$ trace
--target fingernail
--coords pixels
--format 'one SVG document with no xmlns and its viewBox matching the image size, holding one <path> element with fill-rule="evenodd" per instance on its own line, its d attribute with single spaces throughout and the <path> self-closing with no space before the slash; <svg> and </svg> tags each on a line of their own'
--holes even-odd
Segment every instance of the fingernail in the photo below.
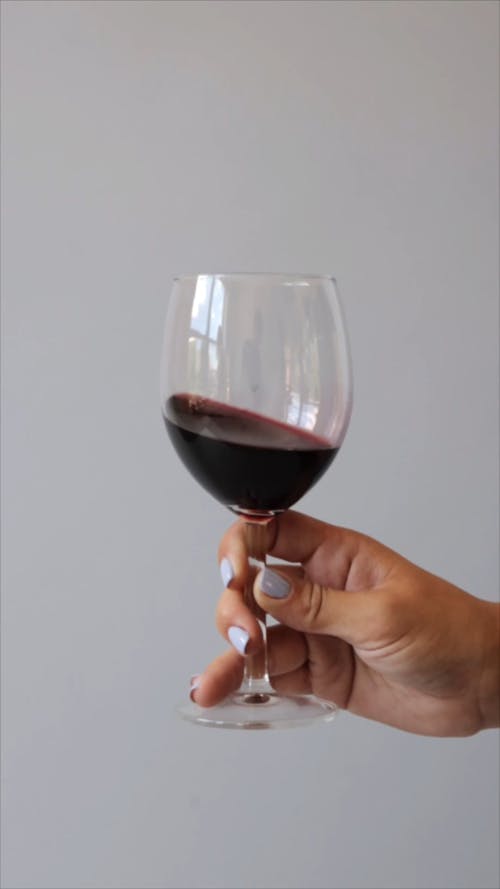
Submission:
<svg viewBox="0 0 500 889">
<path fill-rule="evenodd" d="M 193 694 L 196 689 L 200 687 L 201 681 L 201 674 L 196 674 L 191 677 L 190 684 L 190 698 L 194 703 L 194 698 Z"/>
<path fill-rule="evenodd" d="M 221 578 L 226 588 L 234 577 L 234 572 L 231 563 L 228 558 L 224 557 L 220 564 L 220 570 Z"/>
<path fill-rule="evenodd" d="M 260 583 L 261 590 L 269 597 L 277 599 L 283 599 L 287 597 L 291 588 L 290 583 L 282 576 L 272 571 L 268 568 L 265 568 L 261 576 Z"/>
<path fill-rule="evenodd" d="M 245 630 L 236 626 L 231 626 L 228 631 L 228 636 L 231 643 L 236 650 L 243 656 L 245 653 L 249 638 L 249 633 Z"/>
</svg>

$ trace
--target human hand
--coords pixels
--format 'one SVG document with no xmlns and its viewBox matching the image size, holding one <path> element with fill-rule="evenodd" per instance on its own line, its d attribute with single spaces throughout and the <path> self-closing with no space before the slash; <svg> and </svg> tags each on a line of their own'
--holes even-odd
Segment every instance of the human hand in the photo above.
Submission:
<svg viewBox="0 0 500 889">
<path fill-rule="evenodd" d="M 418 567 L 371 538 L 291 511 L 268 524 L 269 555 L 301 564 L 269 566 L 255 578 L 254 593 L 258 605 L 281 623 L 268 629 L 269 669 L 273 686 L 281 693 L 316 695 L 354 713 L 410 732 L 438 736 L 464 736 L 499 724 L 499 605 L 479 599 Z M 247 654 L 256 652 L 263 643 L 258 622 L 242 599 L 248 568 L 244 523 L 240 519 L 225 533 L 219 548 L 219 561 L 234 573 L 218 603 L 217 626 L 226 640 L 231 627 L 243 632 L 230 633 Z M 191 698 L 204 707 L 212 706 L 240 685 L 243 668 L 242 655 L 232 648 L 213 662 L 196 681 Z"/>
</svg>

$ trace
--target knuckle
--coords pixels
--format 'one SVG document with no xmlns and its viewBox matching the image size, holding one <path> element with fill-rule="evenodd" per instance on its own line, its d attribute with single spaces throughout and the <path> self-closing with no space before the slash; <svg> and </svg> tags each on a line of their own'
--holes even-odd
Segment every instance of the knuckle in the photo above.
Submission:
<svg viewBox="0 0 500 889">
<path fill-rule="evenodd" d="M 217 621 L 219 625 L 224 627 L 230 625 L 233 621 L 232 609 L 229 607 L 228 603 L 221 602 L 217 607 L 216 613 Z"/>
<path fill-rule="evenodd" d="M 320 623 L 324 602 L 324 589 L 320 584 L 309 581 L 306 581 L 303 589 L 303 598 L 304 620 L 305 628 L 314 628 Z"/>
</svg>

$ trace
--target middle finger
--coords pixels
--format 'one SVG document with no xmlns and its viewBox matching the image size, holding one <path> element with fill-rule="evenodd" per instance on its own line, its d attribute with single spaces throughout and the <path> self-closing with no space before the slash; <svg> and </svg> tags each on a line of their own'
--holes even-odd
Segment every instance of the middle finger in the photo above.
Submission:
<svg viewBox="0 0 500 889">
<path fill-rule="evenodd" d="M 270 677 L 275 677 L 295 671 L 307 664 L 308 658 L 308 649 L 304 634 L 284 625 L 278 624 L 268 627 L 268 665 Z"/>
</svg>

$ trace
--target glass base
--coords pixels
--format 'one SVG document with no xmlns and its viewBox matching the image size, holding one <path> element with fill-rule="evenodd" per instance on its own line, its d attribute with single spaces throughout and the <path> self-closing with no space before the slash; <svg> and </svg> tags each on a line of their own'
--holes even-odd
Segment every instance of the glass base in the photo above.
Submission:
<svg viewBox="0 0 500 889">
<path fill-rule="evenodd" d="M 203 708 L 192 702 L 182 705 L 178 709 L 179 715 L 185 720 L 209 727 L 233 729 L 283 729 L 311 725 L 321 722 L 329 722 L 333 720 L 338 708 L 334 704 L 309 695 L 293 696 L 282 696 L 276 693 L 251 694 L 236 692 L 214 707 Z"/>
</svg>

